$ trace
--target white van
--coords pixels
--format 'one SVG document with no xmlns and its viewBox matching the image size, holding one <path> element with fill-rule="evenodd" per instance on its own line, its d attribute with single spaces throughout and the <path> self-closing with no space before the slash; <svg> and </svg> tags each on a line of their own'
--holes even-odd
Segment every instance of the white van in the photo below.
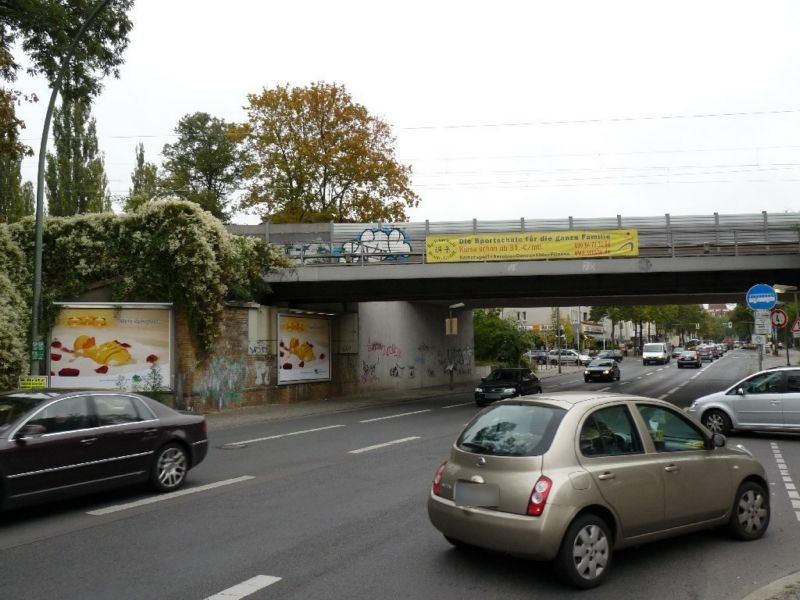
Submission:
<svg viewBox="0 0 800 600">
<path fill-rule="evenodd" d="M 643 364 L 646 365 L 651 363 L 662 364 L 667 364 L 670 360 L 671 356 L 666 343 L 648 343 L 644 345 L 642 354 Z"/>
</svg>

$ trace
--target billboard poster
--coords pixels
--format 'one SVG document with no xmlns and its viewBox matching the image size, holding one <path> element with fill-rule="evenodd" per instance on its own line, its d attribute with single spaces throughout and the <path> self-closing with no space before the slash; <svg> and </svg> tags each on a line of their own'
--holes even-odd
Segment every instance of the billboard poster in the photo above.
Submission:
<svg viewBox="0 0 800 600">
<path fill-rule="evenodd" d="M 330 354 L 330 320 L 326 318 L 291 314 L 278 314 L 278 384 L 330 380 L 331 367 Z"/>
<path fill-rule="evenodd" d="M 426 263 L 447 263 L 524 260 L 585 259 L 608 257 L 634 257 L 639 255 L 638 230 L 634 229 L 622 230 L 578 230 L 510 233 L 494 233 L 474 235 L 447 235 L 426 237 Z"/>
<path fill-rule="evenodd" d="M 51 332 L 48 359 L 51 386 L 62 388 L 96 388 L 135 391 L 170 390 L 172 381 L 172 310 L 170 305 L 158 304 L 137 305 L 129 304 L 76 304 L 63 304 Z"/>
</svg>

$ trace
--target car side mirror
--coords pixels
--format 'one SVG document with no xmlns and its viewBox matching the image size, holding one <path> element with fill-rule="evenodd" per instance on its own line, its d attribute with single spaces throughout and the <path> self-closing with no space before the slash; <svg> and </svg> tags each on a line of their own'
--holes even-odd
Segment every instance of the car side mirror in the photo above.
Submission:
<svg viewBox="0 0 800 600">
<path fill-rule="evenodd" d="M 724 447 L 726 444 L 726 438 L 723 434 L 717 433 L 713 433 L 711 440 L 713 448 L 720 447 Z"/>
<path fill-rule="evenodd" d="M 482 382 L 482 383 L 486 381 L 486 377 L 482 377 L 480 381 Z"/>
<path fill-rule="evenodd" d="M 45 433 L 46 429 L 43 425 L 35 424 L 27 424 L 20 428 L 14 436 L 14 441 L 23 442 L 27 439 L 37 437 Z"/>
<path fill-rule="evenodd" d="M 739 386 L 736 390 L 736 394 L 741 396 L 745 395 L 745 393 L 744 388 L 740 387 Z"/>
</svg>

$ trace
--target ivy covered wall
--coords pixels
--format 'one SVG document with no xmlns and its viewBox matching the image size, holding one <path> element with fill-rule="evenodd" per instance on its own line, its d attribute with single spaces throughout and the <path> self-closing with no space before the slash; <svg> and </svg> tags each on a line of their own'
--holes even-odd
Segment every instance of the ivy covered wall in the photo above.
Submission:
<svg viewBox="0 0 800 600">
<path fill-rule="evenodd" d="M 146 204 L 136 212 L 122 215 L 100 213 L 71 217 L 51 217 L 45 219 L 43 230 L 42 293 L 42 331 L 47 332 L 55 317 L 54 301 L 75 301 L 98 284 L 111 289 L 111 300 L 122 302 L 172 302 L 176 310 L 187 322 L 201 361 L 211 355 L 220 330 L 226 301 L 251 301 L 269 290 L 262 277 L 268 269 L 283 266 L 285 259 L 261 240 L 231 235 L 217 219 L 191 202 L 177 201 L 160 201 Z M 32 289 L 32 270 L 34 251 L 34 220 L 30 218 L 11 225 L 0 225 L 0 390 L 15 387 L 18 377 L 27 372 Z"/>
</svg>

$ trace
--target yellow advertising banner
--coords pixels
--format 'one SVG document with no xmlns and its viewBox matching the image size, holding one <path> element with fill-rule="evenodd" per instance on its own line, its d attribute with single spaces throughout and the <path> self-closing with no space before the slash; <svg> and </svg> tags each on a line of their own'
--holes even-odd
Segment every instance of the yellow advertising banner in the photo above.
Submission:
<svg viewBox="0 0 800 600">
<path fill-rule="evenodd" d="M 561 259 L 581 259 L 611 257 L 635 257 L 639 254 L 638 232 L 635 228 L 615 230 L 579 230 L 461 235 L 431 236 L 426 237 L 426 263 L 446 263 L 500 261 Z"/>
</svg>

